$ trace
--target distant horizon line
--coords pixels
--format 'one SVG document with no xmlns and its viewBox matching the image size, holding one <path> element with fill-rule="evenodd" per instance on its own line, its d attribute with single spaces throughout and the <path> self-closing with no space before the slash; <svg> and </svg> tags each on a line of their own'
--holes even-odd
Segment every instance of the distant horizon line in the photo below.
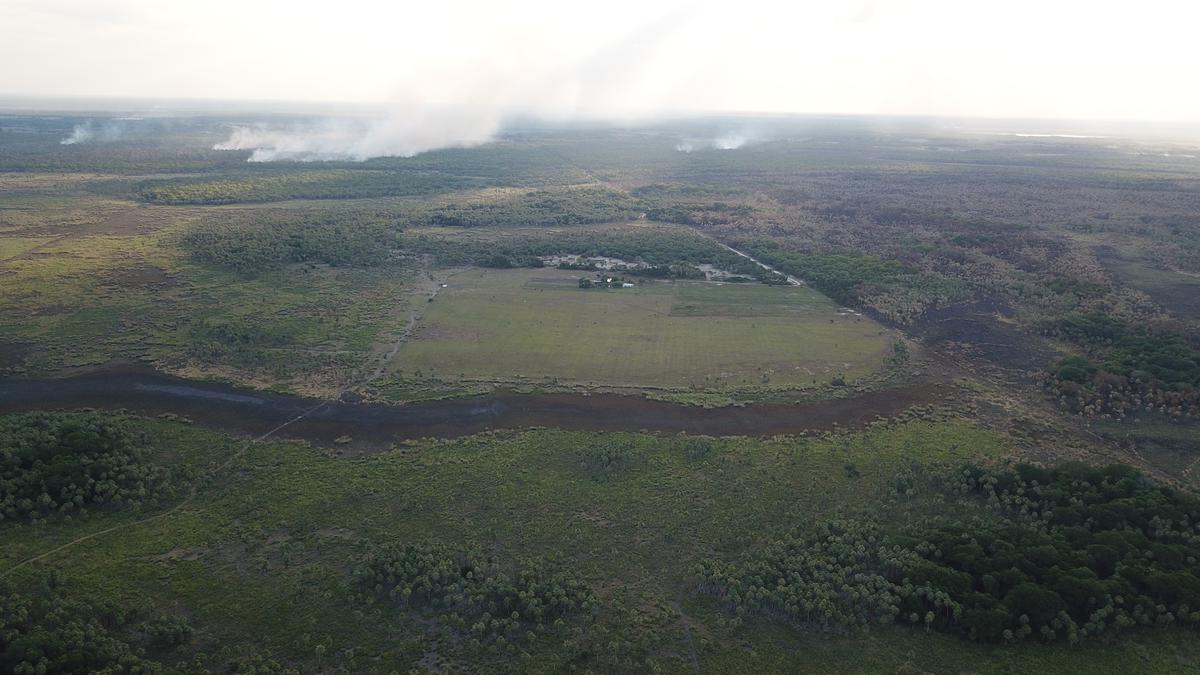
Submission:
<svg viewBox="0 0 1200 675">
<path fill-rule="evenodd" d="M 366 116 L 383 113 L 395 108 L 386 102 L 337 102 L 313 100 L 261 98 L 255 99 L 77 94 L 22 94 L 0 93 L 0 114 L 27 113 L 86 115 L 137 112 L 141 116 L 214 116 L 236 114 L 306 117 Z M 722 119 L 803 120 L 839 119 L 888 120 L 918 122 L 983 122 L 1006 124 L 1065 124 L 1120 127 L 1127 133 L 1132 127 L 1144 132 L 1189 129 L 1200 131 L 1200 120 L 1168 119 L 1133 119 L 973 115 L 967 114 L 741 110 L 718 109 L 714 110 L 670 110 L 651 113 L 630 112 L 626 115 L 558 117 L 516 112 L 506 117 L 511 122 L 539 122 L 549 126 L 596 125 L 624 127 L 650 126 L 666 122 Z"/>
</svg>

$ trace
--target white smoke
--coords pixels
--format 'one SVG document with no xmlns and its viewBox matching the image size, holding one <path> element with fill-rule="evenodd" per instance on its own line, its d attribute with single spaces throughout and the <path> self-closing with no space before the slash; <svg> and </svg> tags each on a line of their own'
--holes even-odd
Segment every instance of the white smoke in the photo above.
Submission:
<svg viewBox="0 0 1200 675">
<path fill-rule="evenodd" d="M 764 140 L 762 134 L 748 127 L 736 130 L 721 132 L 710 138 L 683 138 L 675 146 L 676 151 L 688 153 L 701 149 L 730 150 L 738 149 L 750 144 Z"/>
<path fill-rule="evenodd" d="M 91 141 L 94 137 L 93 122 L 89 120 L 83 123 L 75 125 L 71 134 L 60 141 L 60 145 L 72 145 Z"/>
<path fill-rule="evenodd" d="M 249 161 L 359 161 L 382 156 L 407 157 L 439 148 L 475 146 L 493 140 L 506 120 L 531 117 L 561 121 L 585 119 L 632 120 L 660 116 L 677 94 L 647 67 L 655 55 L 667 49 L 667 40 L 688 22 L 692 10 L 688 6 L 657 17 L 616 40 L 564 61 L 542 58 L 537 50 L 506 50 L 487 59 L 425 66 L 401 74 L 396 96 L 385 111 L 373 116 L 343 117 L 284 125 L 237 126 L 226 141 L 214 145 L 214 150 L 251 150 Z"/>
<path fill-rule="evenodd" d="M 457 110 L 423 108 L 410 110 L 405 114 L 363 118 L 332 118 L 310 123 L 299 123 L 283 128 L 260 125 L 235 127 L 229 139 L 214 146 L 215 150 L 252 150 L 249 162 L 263 162 L 282 160 L 307 161 L 363 161 L 372 157 L 385 156 L 409 157 L 436 148 L 473 146 L 490 141 L 501 126 L 502 118 L 499 112 L 491 110 Z"/>
<path fill-rule="evenodd" d="M 141 117 L 124 117 L 111 119 L 99 124 L 90 119 L 75 125 L 70 135 L 60 140 L 60 145 L 68 145 L 83 144 L 95 142 L 103 143 L 116 141 L 125 136 L 129 124 L 141 120 Z"/>
<path fill-rule="evenodd" d="M 712 140 L 712 148 L 723 150 L 734 150 L 742 147 L 751 141 L 752 137 L 745 133 L 732 133 L 720 135 Z"/>
</svg>

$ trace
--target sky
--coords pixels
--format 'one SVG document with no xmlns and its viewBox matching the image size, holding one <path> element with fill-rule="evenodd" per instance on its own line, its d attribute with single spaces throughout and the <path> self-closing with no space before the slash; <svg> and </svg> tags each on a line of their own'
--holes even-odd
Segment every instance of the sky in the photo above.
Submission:
<svg viewBox="0 0 1200 675">
<path fill-rule="evenodd" d="M 318 102 L 336 107 L 367 103 L 377 112 L 369 123 L 334 120 L 301 130 L 237 129 L 224 147 L 261 149 L 258 159 L 293 156 L 364 158 L 381 154 L 410 155 L 430 148 L 484 142 L 511 116 L 627 121 L 713 112 L 899 115 L 1002 118 L 1200 122 L 1200 50 L 1195 47 L 1200 4 L 1181 0 L 744 0 L 702 1 L 608 0 L 604 2 L 440 0 L 436 2 L 348 0 L 0 0 L 0 95 L 125 97 Z"/>
<path fill-rule="evenodd" d="M 1200 55 L 1195 44 L 1200 8 L 1183 0 L 1090 1 L 1058 0 L 903 0 L 674 2 L 610 0 L 605 2 L 519 1 L 370 2 L 365 0 L 0 0 L 0 93 L 12 95 L 64 95 L 376 102 L 391 105 L 499 106 L 549 116 L 630 116 L 687 111 L 738 111 L 1200 121 L 1200 88 L 1194 86 Z"/>
</svg>

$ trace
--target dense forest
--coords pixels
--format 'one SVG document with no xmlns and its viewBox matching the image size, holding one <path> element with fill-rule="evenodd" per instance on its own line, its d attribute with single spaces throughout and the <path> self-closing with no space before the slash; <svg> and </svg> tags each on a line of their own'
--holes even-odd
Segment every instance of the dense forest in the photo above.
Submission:
<svg viewBox="0 0 1200 675">
<path fill-rule="evenodd" d="M 429 255 L 440 265 L 475 264 L 490 267 L 541 266 L 540 258 L 561 255 L 579 255 L 585 257 L 608 257 L 656 266 L 712 264 L 722 269 L 765 280 L 772 276 L 760 267 L 709 239 L 684 230 L 646 229 L 571 230 L 535 235 L 513 235 L 490 241 L 454 239 L 419 234 L 400 236 L 401 248 L 409 253 Z"/>
</svg>

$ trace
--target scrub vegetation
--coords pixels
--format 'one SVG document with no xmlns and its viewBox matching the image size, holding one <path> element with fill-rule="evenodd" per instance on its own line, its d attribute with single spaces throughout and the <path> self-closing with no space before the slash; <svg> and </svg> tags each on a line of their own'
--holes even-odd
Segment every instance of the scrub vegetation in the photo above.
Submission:
<svg viewBox="0 0 1200 675">
<path fill-rule="evenodd" d="M 885 130 L 849 120 L 763 119 L 758 140 L 735 150 L 675 147 L 741 120 L 673 122 L 640 129 L 522 129 L 483 146 L 356 162 L 247 162 L 249 152 L 213 150 L 243 118 L 209 116 L 138 126 L 115 138 L 63 145 L 78 116 L 3 114 L 0 127 L 0 668 L 6 672 L 1190 672 L 1199 662 L 1200 323 L 1200 165 L 1166 141 L 998 136 L 896 121 Z M 224 380 L 187 399 L 196 422 L 177 411 L 146 418 L 146 390 L 83 410 L 37 410 L 21 393 L 52 390 L 57 378 L 117 371 L 136 388 L 141 368 L 184 378 Z M 380 432 L 400 407 L 434 439 Z M 496 429 L 496 420 L 558 419 L 555 428 Z M 711 414 L 743 436 L 698 435 Z M 571 424 L 579 410 L 595 411 L 604 424 Z"/>
</svg>

